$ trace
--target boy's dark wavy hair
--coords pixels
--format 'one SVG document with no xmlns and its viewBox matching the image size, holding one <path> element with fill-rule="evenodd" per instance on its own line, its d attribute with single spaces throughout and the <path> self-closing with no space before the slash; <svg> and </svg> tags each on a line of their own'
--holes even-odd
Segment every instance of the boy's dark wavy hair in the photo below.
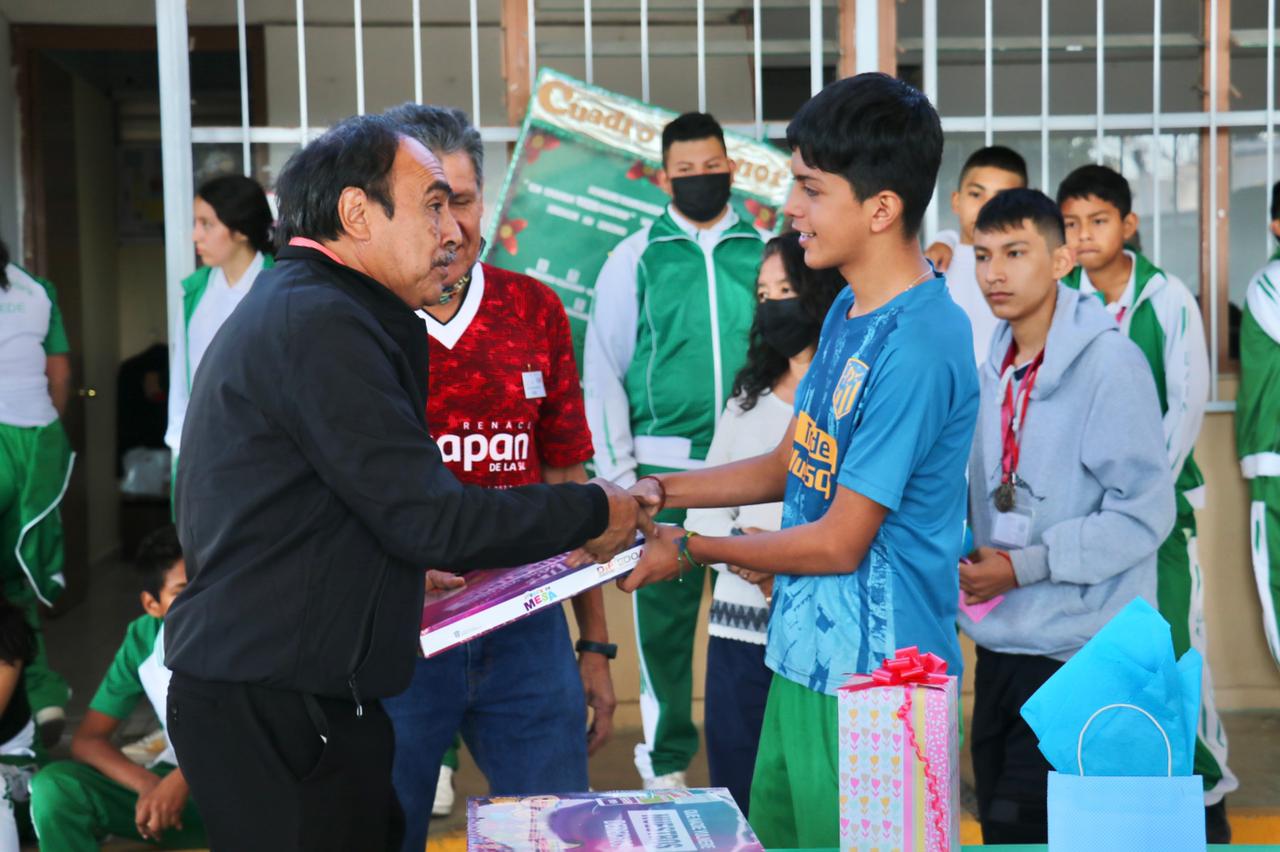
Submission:
<svg viewBox="0 0 1280 852">
<path fill-rule="evenodd" d="M 183 551 L 174 525 L 170 524 L 154 530 L 143 538 L 139 545 L 135 560 L 135 568 L 142 589 L 158 599 L 165 584 L 165 576 L 183 557 Z"/>
<path fill-rule="evenodd" d="M 812 325 L 812 341 L 816 343 L 824 320 L 835 298 L 846 283 L 835 269 L 812 270 L 804 264 L 804 250 L 795 231 L 771 239 L 767 244 L 760 263 L 775 255 L 780 257 L 787 278 L 801 303 L 805 306 L 805 313 Z M 746 361 L 734 379 L 731 397 L 741 397 L 739 401 L 742 410 L 747 411 L 754 408 L 760 396 L 769 390 L 789 370 L 789 361 L 765 342 L 757 315 L 751 326 Z"/>
<path fill-rule="evenodd" d="M 863 201 L 886 189 L 900 196 L 903 206 L 901 217 L 904 237 L 916 237 L 933 193 L 943 151 L 943 136 L 939 116 L 926 96 L 906 83 L 883 73 L 868 72 L 834 81 L 804 104 L 797 112 L 786 129 L 787 147 L 800 154 L 806 166 L 842 176 L 851 186 L 855 199 Z"/>
<path fill-rule="evenodd" d="M 1118 172 L 1106 166 L 1095 164 L 1089 164 L 1077 168 L 1065 177 L 1059 185 L 1057 193 L 1057 202 L 1061 207 L 1067 200 L 1087 198 L 1091 196 L 1110 204 L 1117 209 L 1121 217 L 1126 217 L 1132 210 L 1132 193 L 1128 181 Z"/>
<path fill-rule="evenodd" d="M 1024 188 L 1015 188 L 999 192 L 984 204 L 979 213 L 975 225 L 975 230 L 981 232 L 1006 231 L 1020 227 L 1024 223 L 1029 222 L 1044 238 L 1047 246 L 1052 250 L 1066 243 L 1064 221 L 1058 204 L 1041 191 Z"/>
</svg>

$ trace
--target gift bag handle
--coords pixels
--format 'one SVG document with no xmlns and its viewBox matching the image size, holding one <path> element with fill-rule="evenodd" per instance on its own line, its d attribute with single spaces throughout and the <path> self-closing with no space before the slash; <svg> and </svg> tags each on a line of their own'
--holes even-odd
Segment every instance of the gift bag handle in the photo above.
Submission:
<svg viewBox="0 0 1280 852">
<path fill-rule="evenodd" d="M 1170 741 L 1165 731 L 1156 719 L 1146 710 L 1133 704 L 1123 703 L 1115 703 L 1100 708 L 1091 715 L 1082 728 L 1078 739 L 1077 750 L 1077 761 L 1079 768 L 1080 776 L 1085 776 L 1083 761 L 1083 742 L 1086 731 L 1095 719 L 1105 711 L 1113 709 L 1125 708 L 1134 710 L 1148 718 L 1160 733 L 1165 743 L 1168 757 L 1167 768 L 1167 775 L 1172 778 L 1172 754 Z"/>
</svg>

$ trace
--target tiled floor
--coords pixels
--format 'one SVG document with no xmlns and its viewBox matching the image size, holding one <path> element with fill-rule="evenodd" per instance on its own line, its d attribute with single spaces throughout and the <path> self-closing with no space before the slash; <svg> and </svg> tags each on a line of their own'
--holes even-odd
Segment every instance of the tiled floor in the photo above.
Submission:
<svg viewBox="0 0 1280 852">
<path fill-rule="evenodd" d="M 69 711 L 69 730 L 55 756 L 65 756 L 70 732 L 79 721 L 100 678 L 109 663 L 129 621 L 141 614 L 136 583 L 128 567 L 119 563 L 107 563 L 97 567 L 88 600 L 64 616 L 46 624 L 46 639 L 51 662 L 70 680 L 74 691 Z M 1241 781 L 1241 789 L 1229 799 L 1237 842 L 1280 842 L 1280 709 L 1224 714 L 1231 741 L 1231 764 Z M 591 781 L 594 789 L 629 789 L 639 784 L 632 762 L 632 748 L 641 736 L 638 730 L 621 730 L 591 762 Z M 430 849 L 462 850 L 466 796 L 485 794 L 485 783 L 465 752 L 456 779 L 458 803 L 451 817 L 434 822 Z M 155 723 L 148 707 L 145 702 L 122 729 L 122 735 L 132 738 L 147 733 Z M 689 780 L 692 785 L 706 784 L 708 779 L 704 753 L 699 753 L 690 769 Z M 113 843 L 107 847 L 115 852 L 145 848 L 132 844 Z M 976 825 L 970 821 L 965 827 L 965 841 L 976 841 Z"/>
</svg>

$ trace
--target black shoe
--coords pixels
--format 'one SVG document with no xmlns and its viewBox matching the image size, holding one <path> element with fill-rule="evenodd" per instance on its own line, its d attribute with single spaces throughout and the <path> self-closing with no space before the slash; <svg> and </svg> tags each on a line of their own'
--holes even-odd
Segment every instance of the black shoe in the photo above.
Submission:
<svg viewBox="0 0 1280 852">
<path fill-rule="evenodd" d="M 65 717 L 60 717 L 44 722 L 38 726 L 39 737 L 42 745 L 46 750 L 54 748 L 61 740 L 65 727 Z"/>
<path fill-rule="evenodd" d="M 1205 807 L 1206 840 L 1208 844 L 1231 844 L 1232 832 L 1228 817 L 1224 798 L 1216 804 Z"/>
</svg>

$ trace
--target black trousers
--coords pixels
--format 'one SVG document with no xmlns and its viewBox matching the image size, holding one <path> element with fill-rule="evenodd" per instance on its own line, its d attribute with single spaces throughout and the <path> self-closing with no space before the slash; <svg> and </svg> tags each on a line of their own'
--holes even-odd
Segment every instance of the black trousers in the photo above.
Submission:
<svg viewBox="0 0 1280 852">
<path fill-rule="evenodd" d="M 1061 662 L 1042 656 L 1001 653 L 978 647 L 975 677 L 974 712 L 970 738 L 980 821 L 984 845 L 1047 843 L 1047 776 L 1052 767 L 1039 751 L 1037 737 L 1020 715 L 1021 707 L 1041 685 L 1061 667 Z"/>
<path fill-rule="evenodd" d="M 399 848 L 404 821 L 390 781 L 395 739 L 389 719 L 377 701 L 364 704 L 361 716 L 352 702 L 248 684 L 201 681 L 175 672 L 170 683 L 167 707 L 167 731 L 204 822 L 212 852 L 328 852 L 379 852 Z"/>
</svg>

